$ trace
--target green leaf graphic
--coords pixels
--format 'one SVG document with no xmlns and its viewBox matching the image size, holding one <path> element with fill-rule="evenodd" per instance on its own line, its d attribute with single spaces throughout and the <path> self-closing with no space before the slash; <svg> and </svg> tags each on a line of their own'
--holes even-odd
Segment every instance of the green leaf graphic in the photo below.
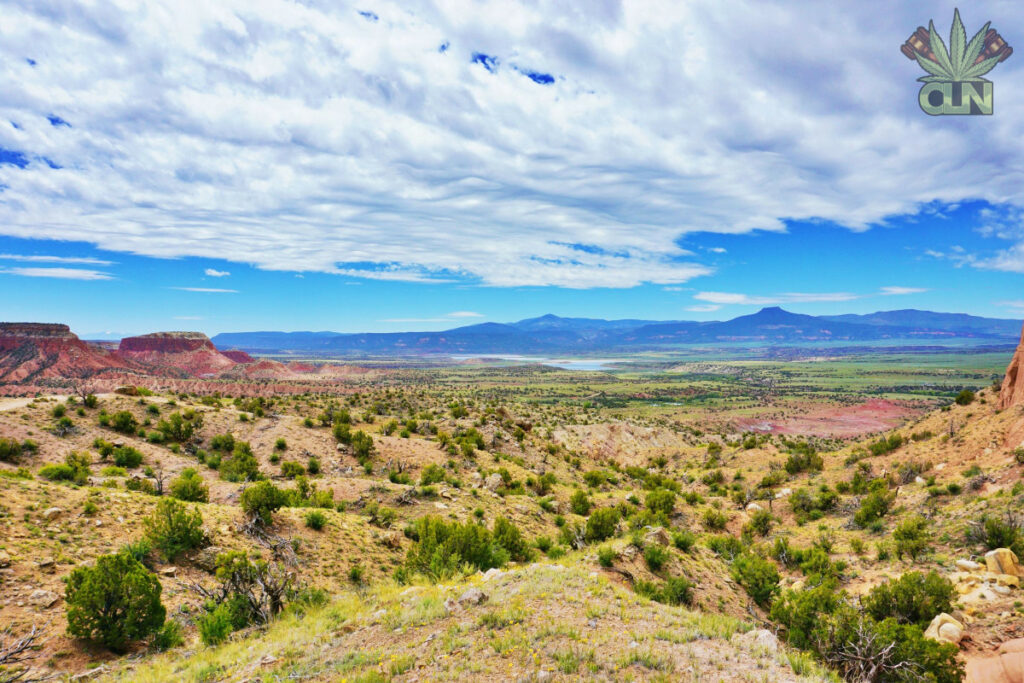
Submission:
<svg viewBox="0 0 1024 683">
<path fill-rule="evenodd" d="M 940 76 L 923 76 L 917 79 L 918 82 L 926 83 L 941 82 L 950 82 L 950 79 Z"/>
<path fill-rule="evenodd" d="M 984 39 L 990 26 L 991 22 L 988 22 L 974 36 L 966 47 L 962 63 L 961 73 L 964 74 L 974 65 L 974 62 L 980 54 L 984 44 Z"/>
<path fill-rule="evenodd" d="M 956 79 L 961 76 L 963 69 L 963 59 L 965 50 L 966 38 L 966 34 L 965 29 L 960 17 L 958 9 L 955 9 L 953 22 L 950 35 L 950 59 Z"/>
<path fill-rule="evenodd" d="M 920 66 L 927 72 L 933 76 L 938 77 L 946 81 L 953 81 L 952 74 L 947 71 L 939 64 L 923 56 L 915 51 L 915 55 Z"/>
<path fill-rule="evenodd" d="M 976 65 L 972 66 L 963 73 L 963 78 L 968 79 L 980 77 L 993 69 L 999 63 L 999 57 L 994 57 L 985 60 Z"/>
<path fill-rule="evenodd" d="M 936 61 L 951 79 L 955 79 L 955 72 L 952 66 L 946 46 L 942 39 L 937 33 L 934 26 L 934 22 L 930 20 L 929 24 L 930 46 L 936 57 Z M 942 74 L 933 74 L 937 76 Z"/>
</svg>

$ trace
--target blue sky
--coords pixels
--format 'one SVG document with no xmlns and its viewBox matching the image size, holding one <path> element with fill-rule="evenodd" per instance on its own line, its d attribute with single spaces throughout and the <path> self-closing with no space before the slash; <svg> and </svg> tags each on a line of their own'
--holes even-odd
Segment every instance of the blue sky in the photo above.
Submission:
<svg viewBox="0 0 1024 683">
<path fill-rule="evenodd" d="M 220 3 L 148 3 L 131 12 L 106 6 L 12 4 L 0 33 L 0 319 L 66 322 L 84 336 L 189 328 L 214 333 L 258 329 L 364 331 L 431 329 L 552 314 L 611 318 L 727 319 L 771 304 L 806 313 L 864 312 L 909 307 L 1024 318 L 1024 84 L 1016 57 L 995 69 L 996 116 L 928 118 L 916 106 L 919 70 L 898 48 L 918 24 L 950 25 L 954 3 L 891 5 L 885 13 L 855 3 L 696 1 L 559 3 L 386 1 L 323 6 L 227 0 Z M 977 2 L 962 14 L 970 33 L 989 20 L 1014 45 L 1024 8 L 1001 2 Z"/>
</svg>

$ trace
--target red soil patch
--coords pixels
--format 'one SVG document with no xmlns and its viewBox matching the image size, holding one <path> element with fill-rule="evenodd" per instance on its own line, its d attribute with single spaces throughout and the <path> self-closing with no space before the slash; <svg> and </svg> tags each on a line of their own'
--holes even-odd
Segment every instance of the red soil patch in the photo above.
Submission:
<svg viewBox="0 0 1024 683">
<path fill-rule="evenodd" d="M 746 418 L 736 421 L 739 430 L 765 433 L 846 438 L 887 431 L 899 426 L 909 418 L 925 413 L 929 408 L 926 404 L 911 402 L 900 402 L 881 399 L 872 399 L 863 403 L 851 406 L 822 406 L 803 414 L 770 419 L 766 418 Z"/>
</svg>

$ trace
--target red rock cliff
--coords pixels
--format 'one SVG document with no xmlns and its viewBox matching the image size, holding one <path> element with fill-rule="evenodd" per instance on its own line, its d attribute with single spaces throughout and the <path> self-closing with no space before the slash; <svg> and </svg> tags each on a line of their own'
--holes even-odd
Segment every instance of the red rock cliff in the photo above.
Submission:
<svg viewBox="0 0 1024 683">
<path fill-rule="evenodd" d="M 1024 329 L 1022 335 L 1021 341 L 1009 365 L 1000 391 L 999 408 L 1006 409 L 1018 405 L 1024 405 Z"/>
<path fill-rule="evenodd" d="M 0 383 L 21 383 L 45 379 L 78 378 L 91 376 L 103 370 L 115 368 L 124 368 L 125 364 L 120 358 L 85 343 L 72 333 L 67 325 L 38 323 L 0 323 Z"/>
<path fill-rule="evenodd" d="M 160 332 L 122 339 L 119 348 L 119 356 L 160 369 L 175 369 L 191 376 L 208 376 L 217 374 L 233 367 L 235 362 L 218 351 L 209 338 L 204 334 L 196 332 Z"/>
</svg>

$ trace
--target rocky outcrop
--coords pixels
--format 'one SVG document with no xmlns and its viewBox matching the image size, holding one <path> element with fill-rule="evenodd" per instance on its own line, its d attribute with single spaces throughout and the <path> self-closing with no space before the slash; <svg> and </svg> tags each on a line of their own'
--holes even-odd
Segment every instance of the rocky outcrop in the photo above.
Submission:
<svg viewBox="0 0 1024 683">
<path fill-rule="evenodd" d="M 967 662 L 966 673 L 966 683 L 1022 683 L 1024 679 L 1024 639 L 1016 639 L 1003 643 L 999 648 L 996 656 L 973 659 Z"/>
<path fill-rule="evenodd" d="M 206 335 L 198 332 L 161 332 L 121 339 L 118 353 L 121 357 L 148 365 L 158 370 L 176 370 L 194 377 L 212 376 L 231 369 L 236 365 L 235 361 L 218 351 Z"/>
<path fill-rule="evenodd" d="M 21 383 L 53 379 L 72 379 L 89 377 L 106 370 L 127 368 L 127 364 L 114 354 L 84 342 L 71 332 L 67 325 L 38 323 L 0 323 L 0 383 Z"/>
<path fill-rule="evenodd" d="M 999 408 L 1004 410 L 1017 405 L 1024 405 L 1024 329 L 1022 335 L 1021 341 L 1007 369 L 999 396 Z"/>
<path fill-rule="evenodd" d="M 951 616 L 945 613 L 939 613 L 932 621 L 926 630 L 924 636 L 930 639 L 948 643 L 955 645 L 959 644 L 963 637 L 964 626 Z"/>
<path fill-rule="evenodd" d="M 241 364 L 247 364 L 254 363 L 257 361 L 245 351 L 237 350 L 228 350 L 220 352 L 224 355 L 235 362 Z"/>
</svg>

